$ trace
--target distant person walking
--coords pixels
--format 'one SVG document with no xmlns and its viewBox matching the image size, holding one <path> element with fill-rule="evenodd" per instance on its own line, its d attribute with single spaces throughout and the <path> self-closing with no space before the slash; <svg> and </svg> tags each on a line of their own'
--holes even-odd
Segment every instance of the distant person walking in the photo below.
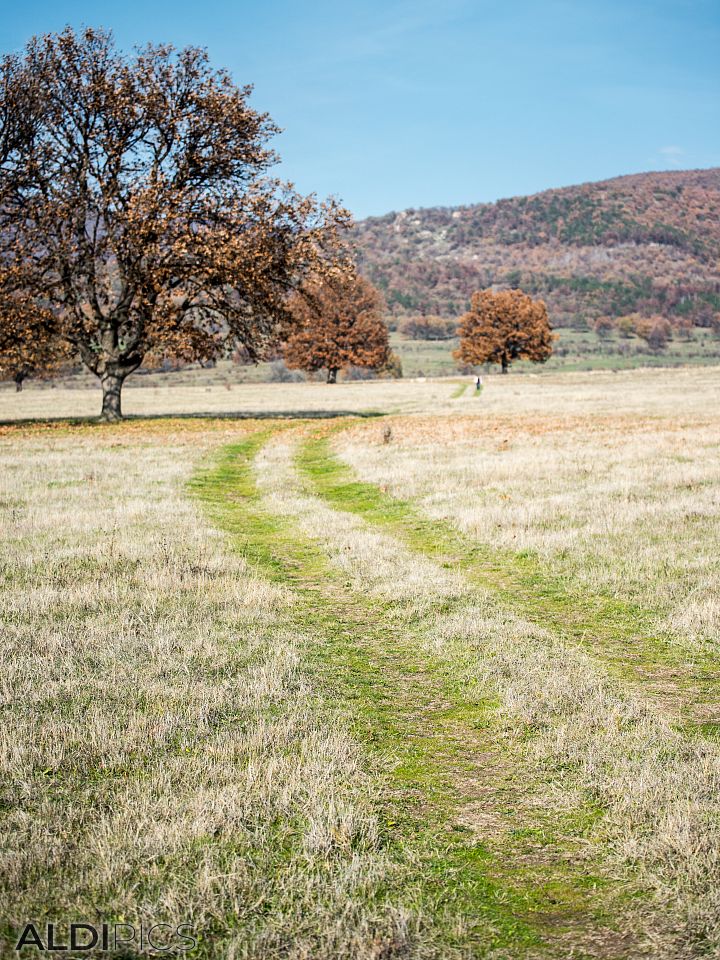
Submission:
<svg viewBox="0 0 720 960">
<path fill-rule="evenodd" d="M 480 392 L 482 388 L 483 383 L 482 378 L 481 376 L 476 376 L 475 381 L 475 388 L 476 392 Z"/>
</svg>

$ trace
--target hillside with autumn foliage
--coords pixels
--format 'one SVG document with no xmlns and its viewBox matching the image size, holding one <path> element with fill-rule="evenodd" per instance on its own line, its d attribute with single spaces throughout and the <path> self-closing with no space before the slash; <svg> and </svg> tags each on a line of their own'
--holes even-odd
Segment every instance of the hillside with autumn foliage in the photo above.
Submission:
<svg viewBox="0 0 720 960">
<path fill-rule="evenodd" d="M 618 317 L 633 313 L 667 318 L 674 327 L 713 326 L 720 313 L 720 169 L 638 174 L 484 204 L 460 207 L 408 210 L 358 222 L 355 235 L 358 261 L 364 274 L 383 290 L 392 314 L 399 317 L 422 313 L 452 317 L 465 312 L 472 292 L 487 287 L 518 287 L 545 300 L 554 326 L 584 329 L 601 316 Z"/>
</svg>

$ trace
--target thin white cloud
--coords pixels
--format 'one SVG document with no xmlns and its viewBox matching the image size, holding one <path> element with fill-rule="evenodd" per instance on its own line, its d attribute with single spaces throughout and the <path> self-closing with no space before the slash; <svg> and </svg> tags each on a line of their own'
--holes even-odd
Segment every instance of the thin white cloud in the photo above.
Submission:
<svg viewBox="0 0 720 960">
<path fill-rule="evenodd" d="M 669 167 L 682 167 L 685 163 L 685 149 L 676 145 L 667 145 L 659 148 L 658 153 L 662 161 Z"/>
</svg>

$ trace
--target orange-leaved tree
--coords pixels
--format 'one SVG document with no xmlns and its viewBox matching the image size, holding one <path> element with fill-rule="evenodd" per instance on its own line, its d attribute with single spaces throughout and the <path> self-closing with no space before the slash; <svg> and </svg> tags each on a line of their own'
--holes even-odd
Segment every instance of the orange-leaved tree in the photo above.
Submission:
<svg viewBox="0 0 720 960">
<path fill-rule="evenodd" d="M 327 383 L 335 383 L 339 371 L 350 366 L 379 369 L 387 363 L 389 356 L 388 330 L 383 318 L 384 303 L 380 294 L 372 284 L 353 271 L 313 280 L 291 297 L 290 310 L 299 328 L 289 338 L 283 351 L 287 367 L 313 372 L 327 369 Z"/>
<path fill-rule="evenodd" d="M 664 317 L 658 315 L 650 317 L 642 317 L 638 319 L 635 325 L 635 333 L 642 339 L 646 341 L 651 350 L 660 352 L 665 349 L 669 340 L 673 338 L 673 329 L 671 323 Z"/>
<path fill-rule="evenodd" d="M 120 419 L 122 384 L 148 354 L 208 360 L 241 345 L 253 361 L 262 357 L 284 327 L 288 294 L 310 274 L 333 268 L 345 257 L 337 250 L 350 216 L 333 202 L 319 204 L 268 175 L 278 158 L 266 144 L 278 127 L 248 105 L 251 87 L 237 87 L 226 72 L 212 69 L 204 49 L 149 45 L 130 57 L 118 52 L 109 33 L 89 28 L 78 34 L 68 27 L 62 33 L 32 39 L 23 52 L 0 59 L 0 268 L 23 271 L 24 295 L 53 316 L 62 336 L 103 385 L 102 417 Z"/>
<path fill-rule="evenodd" d="M 473 293 L 470 311 L 461 318 L 458 330 L 460 345 L 453 355 L 458 360 L 466 364 L 499 363 L 503 373 L 507 373 L 510 365 L 515 359 L 525 359 L 537 362 L 544 362 L 552 355 L 552 343 L 554 338 L 544 302 L 536 300 L 519 290 L 512 290 L 497 292 L 490 289 Z"/>
</svg>

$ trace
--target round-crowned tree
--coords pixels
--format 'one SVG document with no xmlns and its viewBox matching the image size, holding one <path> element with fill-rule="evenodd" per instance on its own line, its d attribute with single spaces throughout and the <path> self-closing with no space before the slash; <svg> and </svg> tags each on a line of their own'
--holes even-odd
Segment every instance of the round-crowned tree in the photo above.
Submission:
<svg viewBox="0 0 720 960">
<path fill-rule="evenodd" d="M 288 367 L 313 372 L 327 369 L 327 383 L 336 383 L 338 371 L 352 366 L 379 370 L 388 362 L 389 356 L 388 328 L 383 319 L 383 298 L 371 283 L 352 271 L 314 280 L 291 298 L 290 306 L 297 328 L 285 345 L 284 356 Z"/>
<path fill-rule="evenodd" d="M 460 345 L 453 355 L 461 363 L 474 365 L 489 363 L 500 364 L 502 373 L 507 373 L 512 362 L 517 359 L 525 359 L 537 362 L 544 362 L 552 355 L 552 344 L 554 338 L 544 302 L 536 300 L 519 290 L 500 291 L 485 290 L 473 293 L 470 311 L 461 318 L 458 329 Z"/>
<path fill-rule="evenodd" d="M 129 57 L 117 51 L 109 33 L 88 28 L 78 35 L 68 27 L 63 33 L 31 39 L 23 53 L 5 56 L 0 62 L 0 268 L 22 276 L 22 296 L 51 315 L 61 337 L 102 382 L 102 416 L 109 420 L 121 417 L 121 386 L 148 353 L 190 360 L 215 358 L 231 346 L 241 345 L 252 361 L 261 358 L 288 322 L 287 297 L 311 272 L 317 276 L 342 259 L 340 235 L 350 216 L 333 202 L 322 204 L 301 196 L 267 173 L 278 157 L 266 144 L 277 129 L 269 117 L 249 107 L 250 87 L 237 87 L 226 72 L 213 70 L 203 49 L 148 46 Z"/>
</svg>

